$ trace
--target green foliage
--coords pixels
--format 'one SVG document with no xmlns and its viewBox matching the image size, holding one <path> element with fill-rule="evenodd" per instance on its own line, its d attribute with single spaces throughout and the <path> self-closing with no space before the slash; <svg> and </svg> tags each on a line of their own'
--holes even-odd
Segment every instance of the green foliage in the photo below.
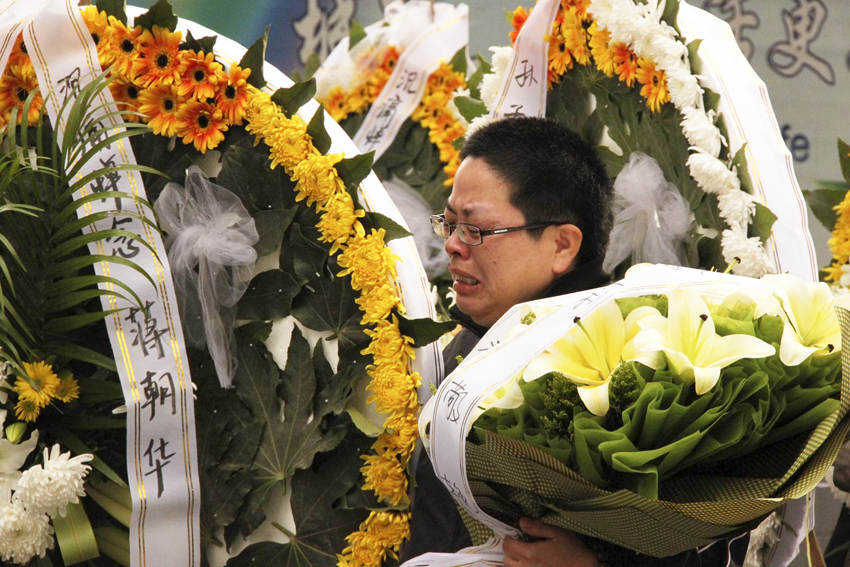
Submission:
<svg viewBox="0 0 850 567">
<path fill-rule="evenodd" d="M 850 189 L 850 183 L 844 182 L 836 182 L 818 181 L 819 188 L 812 190 L 803 191 L 807 204 L 821 224 L 830 231 L 834 228 L 837 221 L 837 213 L 835 208 L 842 202 Z"/>
<path fill-rule="evenodd" d="M 249 84 L 259 89 L 263 88 L 267 83 L 264 77 L 263 69 L 270 26 L 266 26 L 264 33 L 249 47 L 238 64 L 244 69 L 251 69 L 251 73 L 247 80 Z"/>
<path fill-rule="evenodd" d="M 371 173 L 371 169 L 374 159 L 375 151 L 371 151 L 364 154 L 359 154 L 353 157 L 344 159 L 335 165 L 338 174 L 348 189 L 353 186 L 357 186 Z"/>
<path fill-rule="evenodd" d="M 413 339 L 415 348 L 420 348 L 429 344 L 437 340 L 445 334 L 450 332 L 456 327 L 456 323 L 452 321 L 447 321 L 439 322 L 429 318 L 409 319 L 397 314 L 399 322 L 399 329 L 402 334 Z"/>
<path fill-rule="evenodd" d="M 135 18 L 134 22 L 134 26 L 140 26 L 145 29 L 152 30 L 154 26 L 167 29 L 173 31 L 176 29 L 178 18 L 174 15 L 172 7 L 168 0 L 158 0 L 150 9 L 149 11 Z"/>
<path fill-rule="evenodd" d="M 325 154 L 330 150 L 331 144 L 331 139 L 324 125 L 324 121 L 325 113 L 323 105 L 321 103 L 307 126 L 307 133 L 312 139 L 313 145 L 320 153 Z"/>
<path fill-rule="evenodd" d="M 260 321 L 270 321 L 289 316 L 293 299 L 301 290 L 306 280 L 296 279 L 290 274 L 281 270 L 271 270 L 257 275 L 250 284 L 238 305 L 238 318 L 247 320 Z"/>
<path fill-rule="evenodd" d="M 475 119 L 488 113 L 486 106 L 484 102 L 470 97 L 458 96 L 453 99 L 461 115 L 466 121 L 471 123 Z"/>
<path fill-rule="evenodd" d="M 456 52 L 452 58 L 449 63 L 452 68 L 454 72 L 462 73 L 463 75 L 467 75 L 467 51 L 468 47 L 464 46 Z"/>
<path fill-rule="evenodd" d="M 484 75 L 491 72 L 491 65 L 482 57 L 480 53 L 476 53 L 476 58 L 478 65 L 474 73 L 467 78 L 467 85 L 470 90 L 471 97 L 477 99 L 481 99 L 480 88 L 480 84 Z"/>
<path fill-rule="evenodd" d="M 385 238 L 385 242 L 389 242 L 396 239 L 412 236 L 410 232 L 390 218 L 380 213 L 374 212 L 367 212 L 364 220 L 368 229 L 383 229 L 386 231 Z"/>
<path fill-rule="evenodd" d="M 850 146 L 842 140 L 838 138 L 837 144 L 839 156 L 839 160 L 842 172 L 845 182 L 850 183 Z"/>
<path fill-rule="evenodd" d="M 126 25 L 127 19 L 125 8 L 126 8 L 126 0 L 97 0 L 95 4 L 99 11 L 103 11 L 107 13 L 108 16 L 112 16 L 114 17 Z"/>
<path fill-rule="evenodd" d="M 297 82 L 290 87 L 278 89 L 272 96 L 272 101 L 279 105 L 286 116 L 291 116 L 306 103 L 314 97 L 316 92 L 316 80 L 312 78 L 301 82 Z"/>
<path fill-rule="evenodd" d="M 756 203 L 756 209 L 753 217 L 752 222 L 748 228 L 748 237 L 758 236 L 764 245 L 772 234 L 772 228 L 778 217 L 769 209 L 760 203 Z"/>
<path fill-rule="evenodd" d="M 312 78 L 321 65 L 321 60 L 317 52 L 311 52 L 305 64 L 305 80 L 308 80 Z"/>
<path fill-rule="evenodd" d="M 360 22 L 356 20 L 352 20 L 350 25 L 349 34 L 349 50 L 353 49 L 359 42 L 367 37 L 365 30 Z"/>
<path fill-rule="evenodd" d="M 200 38 L 194 38 L 190 30 L 188 30 L 186 36 L 185 42 L 180 47 L 180 49 L 187 49 L 199 52 L 209 53 L 213 51 L 217 38 L 217 36 L 208 36 Z"/>
</svg>

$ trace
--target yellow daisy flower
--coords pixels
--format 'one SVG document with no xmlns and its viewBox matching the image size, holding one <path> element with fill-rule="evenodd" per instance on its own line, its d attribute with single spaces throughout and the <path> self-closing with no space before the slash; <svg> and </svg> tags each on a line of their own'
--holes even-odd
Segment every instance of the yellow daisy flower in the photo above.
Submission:
<svg viewBox="0 0 850 567">
<path fill-rule="evenodd" d="M 590 37 L 589 42 L 591 53 L 598 69 L 604 73 L 607 77 L 613 77 L 615 68 L 614 53 L 610 46 L 611 35 L 609 31 L 599 29 L 595 20 L 588 30 Z"/>
<path fill-rule="evenodd" d="M 331 116 L 337 123 L 345 119 L 349 113 L 347 103 L 347 97 L 346 93 L 341 86 L 336 86 L 329 92 L 327 97 L 320 101 Z"/>
<path fill-rule="evenodd" d="M 209 149 L 213 149 L 224 140 L 224 132 L 229 128 L 223 119 L 222 113 L 211 104 L 206 102 L 193 100 L 188 102 L 180 108 L 177 121 L 177 135 L 182 137 L 184 144 L 193 143 L 195 148 L 203 154 Z"/>
<path fill-rule="evenodd" d="M 99 62 L 102 67 L 107 67 L 112 63 L 113 57 L 113 51 L 110 47 L 110 43 L 108 35 L 108 17 L 105 11 L 100 11 L 94 6 L 87 6 L 82 11 L 82 16 L 96 46 L 98 54 Z"/>
<path fill-rule="evenodd" d="M 634 86 L 635 76 L 637 69 L 637 57 L 626 45 L 620 42 L 615 42 L 609 46 L 613 51 L 613 57 L 615 64 L 615 73 L 617 73 L 620 81 L 630 87 Z"/>
<path fill-rule="evenodd" d="M 43 361 L 33 363 L 24 363 L 24 369 L 27 375 L 26 379 L 22 377 L 18 377 L 15 383 L 14 389 L 18 394 L 20 398 L 30 400 L 34 402 L 40 407 L 46 406 L 49 402 L 51 398 L 55 397 L 60 383 L 58 376 L 54 373 L 51 365 L 47 364 Z"/>
<path fill-rule="evenodd" d="M 183 33 L 179 31 L 171 33 L 168 29 L 153 25 L 153 31 L 145 30 L 141 33 L 140 40 L 142 57 L 135 59 L 132 64 L 132 74 L 139 84 L 146 87 L 156 84 L 164 84 L 179 83 L 181 79 L 182 57 L 179 46 Z"/>
<path fill-rule="evenodd" d="M 204 101 L 215 97 L 219 81 L 224 79 L 222 65 L 216 61 L 213 53 L 186 51 L 182 63 L 181 81 L 178 87 L 178 93 L 182 96 Z"/>
<path fill-rule="evenodd" d="M 173 85 L 159 85 L 143 91 L 139 96 L 139 111 L 148 116 L 148 124 L 155 134 L 170 137 L 177 135 L 179 114 L 181 107 L 185 102 L 185 98 L 179 95 L 177 87 Z"/>
<path fill-rule="evenodd" d="M 590 58 L 590 54 L 588 50 L 588 38 L 587 31 L 584 27 L 582 19 L 577 12 L 577 8 L 574 6 L 564 13 L 564 18 L 560 28 L 562 37 L 574 60 L 581 65 L 588 65 Z"/>
<path fill-rule="evenodd" d="M 15 414 L 17 419 L 29 422 L 34 422 L 40 414 L 40 406 L 35 401 L 21 397 L 15 405 Z"/>
<path fill-rule="evenodd" d="M 67 375 L 63 375 L 60 379 L 59 387 L 57 387 L 55 397 L 61 401 L 66 403 L 79 397 L 79 385 L 75 378 L 69 373 Z"/>
<path fill-rule="evenodd" d="M 17 123 L 21 124 L 22 118 L 21 112 L 28 97 L 32 91 L 38 89 L 37 79 L 32 66 L 24 67 L 12 64 L 0 78 L 0 113 L 8 122 L 11 118 L 12 111 L 16 111 Z M 27 120 L 28 125 L 33 126 L 37 121 L 44 103 L 41 93 L 37 92 L 29 109 Z"/>
<path fill-rule="evenodd" d="M 243 69 L 238 65 L 232 64 L 228 73 L 226 82 L 221 80 L 219 92 L 216 98 L 216 104 L 230 124 L 237 125 L 241 125 L 246 115 L 246 108 L 250 94 L 249 88 L 250 86 L 247 80 L 251 73 L 251 69 Z"/>
<path fill-rule="evenodd" d="M 123 120 L 129 122 L 141 122 L 141 117 L 137 114 L 140 110 L 140 100 L 143 90 L 137 85 L 131 81 L 123 77 L 118 77 L 108 85 L 119 110 L 128 111 L 132 113 L 123 115 Z"/>
<path fill-rule="evenodd" d="M 119 20 L 113 16 L 108 16 L 109 25 L 107 32 L 109 46 L 113 63 L 113 70 L 118 74 L 127 77 L 131 77 L 133 64 L 141 54 L 141 41 L 142 29 L 139 25 L 133 29 L 129 29 Z"/>
<path fill-rule="evenodd" d="M 640 58 L 638 62 L 638 68 L 635 75 L 638 82 L 643 85 L 640 92 L 641 96 L 645 97 L 647 106 L 654 112 L 658 112 L 662 104 L 670 101 L 670 94 L 668 88 L 665 72 L 657 69 L 655 63 L 651 60 L 647 58 Z"/>
</svg>

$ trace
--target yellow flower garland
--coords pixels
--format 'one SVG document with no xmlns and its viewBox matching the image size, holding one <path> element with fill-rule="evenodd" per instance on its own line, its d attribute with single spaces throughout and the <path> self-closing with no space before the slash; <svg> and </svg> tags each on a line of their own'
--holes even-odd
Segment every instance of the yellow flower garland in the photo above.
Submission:
<svg viewBox="0 0 850 567">
<path fill-rule="evenodd" d="M 833 258 L 831 265 L 823 269 L 825 281 L 839 284 L 844 273 L 844 268 L 850 261 L 850 192 L 848 192 L 840 204 L 835 207 L 837 214 L 837 220 L 831 237 L 828 242 Z"/>
</svg>

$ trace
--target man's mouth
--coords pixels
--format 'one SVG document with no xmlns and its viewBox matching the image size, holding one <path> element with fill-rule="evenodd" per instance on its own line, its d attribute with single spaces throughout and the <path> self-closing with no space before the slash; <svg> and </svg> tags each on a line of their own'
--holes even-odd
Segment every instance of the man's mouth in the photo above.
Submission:
<svg viewBox="0 0 850 567">
<path fill-rule="evenodd" d="M 455 282 L 458 282 L 471 285 L 475 285 L 479 283 L 476 279 L 470 277 L 466 277 L 458 275 L 454 275 Z"/>
</svg>

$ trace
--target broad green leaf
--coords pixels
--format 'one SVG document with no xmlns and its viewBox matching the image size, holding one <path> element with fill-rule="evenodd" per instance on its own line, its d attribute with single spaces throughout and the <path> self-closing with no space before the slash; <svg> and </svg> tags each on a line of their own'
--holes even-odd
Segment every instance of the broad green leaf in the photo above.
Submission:
<svg viewBox="0 0 850 567">
<path fill-rule="evenodd" d="M 464 46 L 456 52 L 448 64 L 452 67 L 453 71 L 461 73 L 465 76 L 467 73 L 467 51 L 468 47 Z"/>
<path fill-rule="evenodd" d="M 745 143 L 736 153 L 732 160 L 731 164 L 740 180 L 741 184 L 741 189 L 750 194 L 754 194 L 753 184 L 748 172 L 748 165 L 746 155 L 747 144 Z"/>
<path fill-rule="evenodd" d="M 57 514 L 52 519 L 53 526 L 64 564 L 70 566 L 99 557 L 98 548 L 90 522 L 84 508 L 81 503 L 72 503 L 67 506 L 67 513 L 64 517 Z"/>
<path fill-rule="evenodd" d="M 480 53 L 476 53 L 476 58 L 478 63 L 477 68 L 473 74 L 467 79 L 467 85 L 470 90 L 471 96 L 476 99 L 481 99 L 480 88 L 480 84 L 484 75 L 491 72 L 491 65 L 482 57 Z"/>
<path fill-rule="evenodd" d="M 275 209 L 287 209 L 295 206 L 295 185 L 282 168 L 271 169 L 267 153 L 259 153 L 251 149 L 247 149 L 237 146 L 231 146 L 222 155 L 222 168 L 215 182 L 237 195 L 250 213 Z"/>
<path fill-rule="evenodd" d="M 665 1 L 664 9 L 660 19 L 666 23 L 678 33 L 679 29 L 678 28 L 677 21 L 679 9 L 679 2 L 674 0 Z"/>
<path fill-rule="evenodd" d="M 850 146 L 842 140 L 838 138 L 837 144 L 839 156 L 839 160 L 842 172 L 845 182 L 850 183 Z"/>
<path fill-rule="evenodd" d="M 158 26 L 162 28 L 166 28 L 171 31 L 175 30 L 178 18 L 174 14 L 171 4 L 166 0 L 158 0 L 150 9 L 149 11 L 135 18 L 134 23 L 135 26 L 141 26 L 146 29 L 152 30 L 153 26 Z"/>
<path fill-rule="evenodd" d="M 94 532 L 99 548 L 102 554 L 110 558 L 117 563 L 125 567 L 130 567 L 130 540 L 128 531 L 112 526 L 96 528 Z"/>
<path fill-rule="evenodd" d="M 111 15 L 126 25 L 127 23 L 127 18 L 125 10 L 126 4 L 126 0 L 97 0 L 96 5 L 98 10 L 106 12 L 110 17 Z"/>
<path fill-rule="evenodd" d="M 132 516 L 132 502 L 129 489 L 127 486 L 122 487 L 112 482 L 103 480 L 99 481 L 93 478 L 86 483 L 86 495 L 105 511 L 110 516 L 126 527 L 130 527 Z"/>
<path fill-rule="evenodd" d="M 367 212 L 365 218 L 370 229 L 383 229 L 386 231 L 385 242 L 389 242 L 396 239 L 412 236 L 410 232 L 400 225 L 385 215 L 375 212 Z"/>
<path fill-rule="evenodd" d="M 257 39 L 249 48 L 245 53 L 239 63 L 239 67 L 251 69 L 251 73 L 248 79 L 248 83 L 257 88 L 261 89 L 266 86 L 263 70 L 267 45 L 270 26 L 267 26 L 262 36 Z"/>
<path fill-rule="evenodd" d="M 259 257 L 276 252 L 281 245 L 285 233 L 297 213 L 297 206 L 286 209 L 279 208 L 259 211 L 252 215 L 259 238 L 254 247 Z"/>
<path fill-rule="evenodd" d="M 307 133 L 311 138 L 314 146 L 322 155 L 326 154 L 330 149 L 332 141 L 324 125 L 325 110 L 321 103 L 307 126 Z"/>
<path fill-rule="evenodd" d="M 324 460 L 315 472 L 309 469 L 296 472 L 292 481 L 292 511 L 295 524 L 295 534 L 289 534 L 290 541 L 284 544 L 268 541 L 251 545 L 238 555 L 227 562 L 226 567 L 304 567 L 334 567 L 338 564 L 336 555 L 346 547 L 345 537 L 355 530 L 368 514 L 368 510 L 355 510 L 334 507 L 335 502 L 346 494 L 359 478 L 360 453 L 368 448 L 368 443 L 344 443 Z"/>
<path fill-rule="evenodd" d="M 690 61 L 691 72 L 695 75 L 699 75 L 701 71 L 702 61 L 699 55 L 699 50 L 702 40 L 700 39 L 696 39 L 687 44 L 689 63 Z"/>
<path fill-rule="evenodd" d="M 294 278 L 291 274 L 280 270 L 272 270 L 258 274 L 252 281 L 238 304 L 238 319 L 261 321 L 271 321 L 289 316 L 293 299 L 301 290 L 306 280 Z"/>
<path fill-rule="evenodd" d="M 402 334 L 413 339 L 415 348 L 421 348 L 437 340 L 444 335 L 452 331 L 457 327 L 457 323 L 453 321 L 438 322 L 430 318 L 408 319 L 403 316 L 397 314 L 399 322 L 399 329 Z"/>
<path fill-rule="evenodd" d="M 703 96 L 705 103 L 706 110 L 713 110 L 718 111 L 721 98 L 719 94 L 712 90 L 706 87 L 703 87 L 704 92 Z"/>
<path fill-rule="evenodd" d="M 748 237 L 758 236 L 764 245 L 772 234 L 772 228 L 778 217 L 768 208 L 764 206 L 760 203 L 756 203 L 756 210 L 751 223 L 748 229 Z"/>
<path fill-rule="evenodd" d="M 837 213 L 835 209 L 844 199 L 850 189 L 850 184 L 843 182 L 826 182 L 820 181 L 818 189 L 813 190 L 803 191 L 807 204 L 815 216 L 827 230 L 832 231 L 837 221 Z"/>
<path fill-rule="evenodd" d="M 316 81 L 313 77 L 308 80 L 298 82 L 287 88 L 279 88 L 272 96 L 272 101 L 279 105 L 286 116 L 291 116 L 297 112 L 300 108 L 314 97 L 316 93 Z"/>
<path fill-rule="evenodd" d="M 470 97 L 458 96 L 453 99 L 461 115 L 466 121 L 471 123 L 476 118 L 488 114 L 488 111 L 484 102 Z"/>
<path fill-rule="evenodd" d="M 338 174 L 345 184 L 346 187 L 355 186 L 359 185 L 370 173 L 374 158 L 375 151 L 371 151 L 364 154 L 360 154 L 350 158 L 345 158 L 335 165 Z"/>
<path fill-rule="evenodd" d="M 252 329 L 242 327 L 236 330 L 239 364 L 234 382 L 237 394 L 254 419 L 265 425 L 262 441 L 252 469 L 256 472 L 257 486 L 255 490 L 259 497 L 267 500 L 272 490 L 284 490 L 286 479 L 297 470 L 310 467 L 316 454 L 334 449 L 345 434 L 346 425 L 335 420 L 327 421 L 326 417 L 338 408 L 319 403 L 316 399 L 316 375 L 309 345 L 297 328 L 293 329 L 285 370 L 281 372 Z"/>
<path fill-rule="evenodd" d="M 321 60 L 317 52 L 311 52 L 305 64 L 305 79 L 308 80 L 312 78 L 321 65 Z"/>
<path fill-rule="evenodd" d="M 349 32 L 349 51 L 355 47 L 359 42 L 367 37 L 365 30 L 360 22 L 355 19 L 351 21 Z"/>
<path fill-rule="evenodd" d="M 184 46 L 181 46 L 181 49 L 186 49 L 198 52 L 211 53 L 213 51 L 217 38 L 216 36 L 208 36 L 200 38 L 194 38 L 190 30 L 188 30 L 186 36 Z"/>
</svg>

